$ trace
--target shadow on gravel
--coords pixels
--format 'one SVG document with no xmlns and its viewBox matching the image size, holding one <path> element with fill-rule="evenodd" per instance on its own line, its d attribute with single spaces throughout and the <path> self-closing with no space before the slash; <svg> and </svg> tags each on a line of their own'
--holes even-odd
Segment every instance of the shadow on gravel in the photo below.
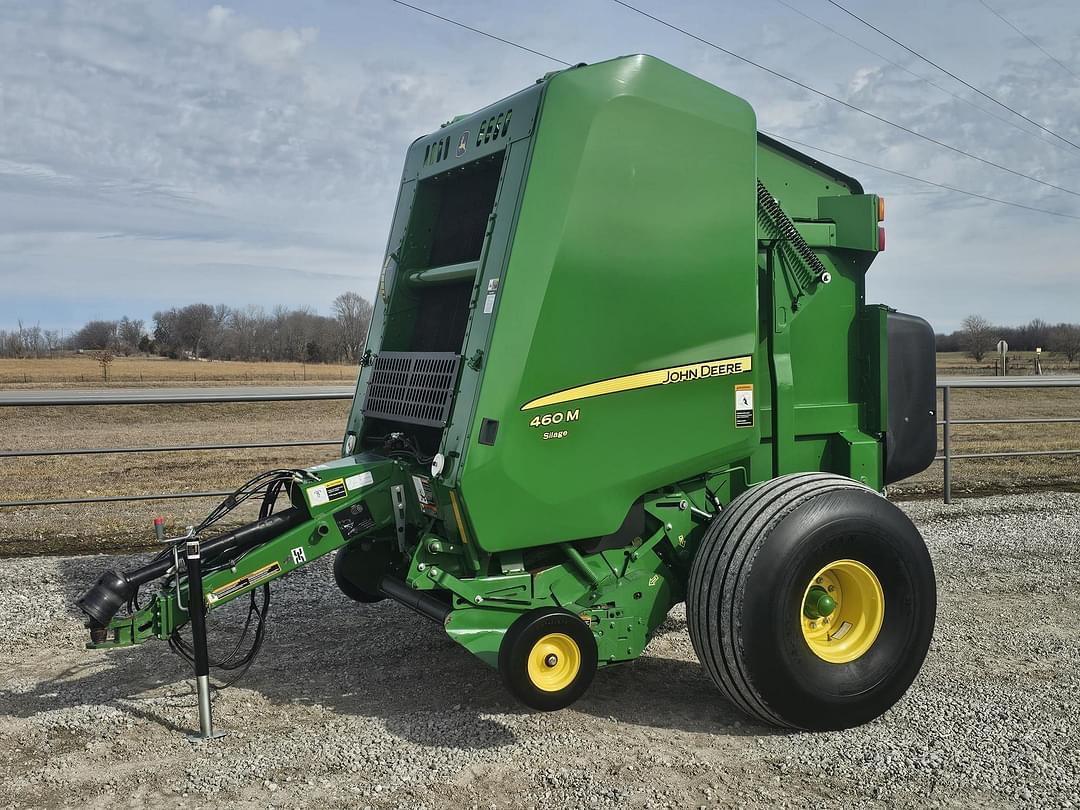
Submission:
<svg viewBox="0 0 1080 810">
<path fill-rule="evenodd" d="M 516 703 L 503 688 L 498 674 L 451 641 L 436 625 L 391 602 L 360 606 L 344 598 L 324 575 L 299 572 L 274 590 L 265 646 L 234 692 L 220 695 L 218 715 L 223 726 L 242 726 L 242 690 L 253 690 L 277 705 L 314 705 L 344 716 L 378 719 L 391 734 L 421 745 L 482 749 L 515 744 L 515 731 L 494 715 L 526 715 L 532 712 Z M 28 690 L 0 690 L 0 712 L 20 717 L 80 706 L 110 706 L 174 732 L 185 731 L 172 718 L 187 716 L 195 723 L 195 701 L 189 667 L 157 640 L 132 649 L 108 651 L 71 650 L 63 656 L 70 664 Z M 587 695 L 573 706 L 575 711 L 630 725 L 732 736 L 760 736 L 778 733 L 770 728 L 752 724 L 722 697 L 697 662 L 649 656 L 599 672 Z M 59 561 L 68 597 L 68 613 L 77 617 L 74 600 L 112 560 L 101 558 L 77 558 Z M 210 652 L 228 650 L 245 609 L 211 617 L 223 639 Z M 685 632 L 685 622 L 670 621 L 660 632 Z"/>
</svg>

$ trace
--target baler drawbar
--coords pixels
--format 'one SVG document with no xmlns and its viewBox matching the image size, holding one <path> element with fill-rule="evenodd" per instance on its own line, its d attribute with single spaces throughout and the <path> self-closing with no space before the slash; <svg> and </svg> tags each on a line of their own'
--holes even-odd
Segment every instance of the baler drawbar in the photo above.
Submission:
<svg viewBox="0 0 1080 810">
<path fill-rule="evenodd" d="M 161 638 L 194 663 L 200 698 L 201 738 L 216 736 L 210 712 L 208 669 L 244 673 L 261 645 L 271 582 L 332 552 L 337 586 L 360 605 L 389 598 L 442 625 L 450 638 L 499 671 L 510 693 L 530 708 L 555 711 L 581 698 L 599 670 L 638 658 L 674 604 L 685 601 L 689 634 L 697 656 L 726 699 L 761 722 L 794 728 L 833 729 L 864 723 L 888 709 L 916 678 L 933 634 L 936 588 L 929 554 L 911 521 L 883 496 L 886 485 L 928 467 L 936 447 L 933 333 L 926 321 L 865 302 L 865 275 L 883 244 L 884 203 L 853 179 L 762 134 L 748 103 L 654 58 L 637 55 L 557 72 L 477 113 L 456 118 L 409 147 L 341 458 L 307 469 L 274 469 L 247 482 L 182 537 L 167 539 L 150 563 L 127 572 L 108 571 L 80 600 L 94 648 L 122 647 Z M 245 595 L 254 635 L 246 652 L 213 662 L 207 651 L 204 618 Z M 229 532 L 215 528 L 226 515 L 251 499 L 262 499 L 258 520 Z"/>
</svg>

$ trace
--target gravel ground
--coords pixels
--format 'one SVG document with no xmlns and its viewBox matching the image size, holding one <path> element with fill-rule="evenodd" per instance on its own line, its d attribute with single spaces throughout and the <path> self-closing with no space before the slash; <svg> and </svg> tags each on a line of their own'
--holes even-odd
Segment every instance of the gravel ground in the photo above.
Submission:
<svg viewBox="0 0 1080 810">
<path fill-rule="evenodd" d="M 831 734 L 785 734 L 747 721 L 721 698 L 694 658 L 679 606 L 639 661 L 599 673 L 588 695 L 571 709 L 545 716 L 520 709 L 502 690 L 497 675 L 447 639 L 440 629 L 392 603 L 360 607 L 339 595 L 323 562 L 276 585 L 267 645 L 246 679 L 215 697 L 216 719 L 230 734 L 214 744 L 191 744 L 182 736 L 195 722 L 194 698 L 185 667 L 161 642 L 109 653 L 83 650 L 84 632 L 71 602 L 105 566 L 124 565 L 126 557 L 47 557 L 0 560 L 0 807 L 120 806 L 564 808 L 774 806 L 1080 807 L 1080 521 L 1080 494 L 1035 493 L 964 501 L 948 506 L 933 501 L 902 504 L 923 530 L 934 558 L 940 586 L 938 629 L 925 668 L 909 694 L 886 716 L 862 728 Z"/>
</svg>

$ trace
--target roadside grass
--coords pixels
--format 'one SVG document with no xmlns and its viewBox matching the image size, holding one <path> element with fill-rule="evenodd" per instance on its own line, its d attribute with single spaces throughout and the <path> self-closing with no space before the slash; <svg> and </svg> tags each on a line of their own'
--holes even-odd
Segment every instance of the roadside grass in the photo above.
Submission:
<svg viewBox="0 0 1080 810">
<path fill-rule="evenodd" d="M 998 357 L 996 351 L 990 351 L 979 363 L 963 352 L 938 352 L 937 357 L 938 377 L 977 376 L 995 376 L 995 362 Z M 1069 362 L 1063 354 L 1043 351 L 1041 361 L 1043 374 L 1064 375 L 1080 375 L 1080 361 Z M 1008 355 L 1009 376 L 1026 376 L 1035 374 L 1035 351 L 1010 351 Z"/>
<path fill-rule="evenodd" d="M 350 384 L 356 381 L 356 365 L 313 364 L 281 362 L 211 361 L 177 360 L 145 356 L 117 357 L 108 365 L 108 381 L 105 380 L 100 364 L 88 354 L 66 354 L 55 358 L 39 359 L 0 359 L 0 388 L 129 387 L 173 385 L 178 387 L 249 384 L 324 384 L 333 383 Z"/>
</svg>

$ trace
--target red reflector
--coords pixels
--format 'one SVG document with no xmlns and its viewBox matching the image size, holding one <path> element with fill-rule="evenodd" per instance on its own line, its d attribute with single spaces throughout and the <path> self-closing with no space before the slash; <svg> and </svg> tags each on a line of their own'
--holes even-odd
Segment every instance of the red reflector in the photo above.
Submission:
<svg viewBox="0 0 1080 810">
<path fill-rule="evenodd" d="M 155 517 L 152 523 L 156 526 L 161 525 L 165 522 L 164 521 L 163 517 Z"/>
<path fill-rule="evenodd" d="M 882 226 L 880 229 L 879 227 L 878 248 L 878 252 L 884 252 L 886 248 L 886 237 L 885 230 Z"/>
</svg>

